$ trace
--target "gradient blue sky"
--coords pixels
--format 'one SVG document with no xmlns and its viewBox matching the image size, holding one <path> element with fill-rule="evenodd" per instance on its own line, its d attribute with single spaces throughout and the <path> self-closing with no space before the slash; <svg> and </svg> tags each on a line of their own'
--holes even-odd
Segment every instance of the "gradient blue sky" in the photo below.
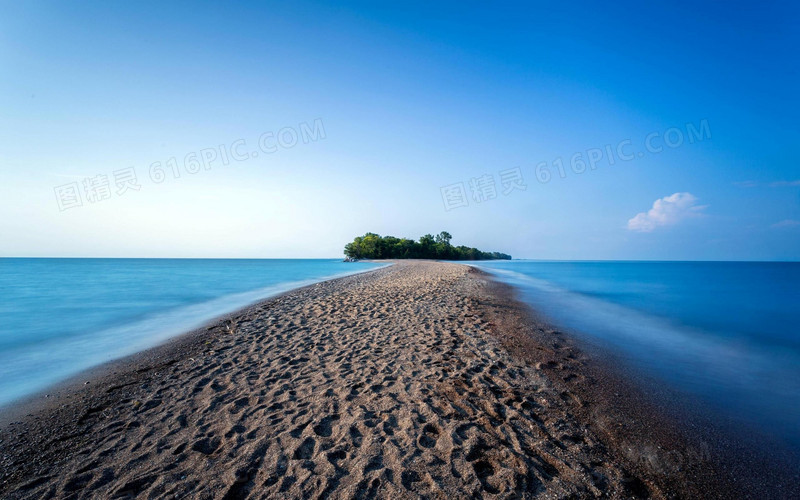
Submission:
<svg viewBox="0 0 800 500">
<path fill-rule="evenodd" d="M 531 259 L 800 259 L 800 170 L 797 158 L 799 8 L 793 3 L 658 4 L 450 3 L 317 3 L 1 2 L 0 33 L 0 256 L 252 257 L 334 257 L 353 236 L 367 231 L 411 237 L 446 229 L 455 241 Z M 247 151 L 256 151 L 260 135 L 318 120 L 322 121 L 326 137 L 242 161 L 211 164 L 209 169 L 154 183 L 148 175 L 150 164 L 187 154 L 244 139 Z M 112 182 L 110 198 L 60 211 L 54 188 L 104 174 Z M 604 157 L 595 169 L 576 174 L 568 164 L 573 155 L 627 140 L 635 159 L 610 165 Z M 653 145 L 663 146 L 665 130 L 699 124 L 706 119 L 712 136 L 653 153 L 643 147 L 647 134 L 658 133 Z M 470 180 L 485 175 L 496 179 L 497 197 L 477 202 L 471 197 Z M 464 182 L 469 206 L 445 210 L 440 188 Z M 116 194 L 113 171 L 134 167 L 140 190 Z M 527 189 L 502 194 L 499 172 L 519 167 Z M 545 184 L 536 179 L 536 166 L 543 161 L 555 175 Z M 562 157 L 566 175 L 561 179 L 553 162 Z"/>
</svg>

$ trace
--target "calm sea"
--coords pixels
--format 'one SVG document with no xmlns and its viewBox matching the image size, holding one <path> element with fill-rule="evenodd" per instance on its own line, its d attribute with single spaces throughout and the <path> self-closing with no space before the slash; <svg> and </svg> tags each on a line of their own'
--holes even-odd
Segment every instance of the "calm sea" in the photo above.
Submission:
<svg viewBox="0 0 800 500">
<path fill-rule="evenodd" d="M 0 259 L 0 406 L 33 393 L 88 368 L 150 347 L 226 313 L 287 290 L 331 278 L 379 267 L 372 263 L 345 263 L 333 259 L 249 260 L 142 259 L 7 259 Z"/>
<path fill-rule="evenodd" d="M 800 446 L 800 263 L 714 262 L 567 262 L 511 261 L 482 263 L 478 265 L 521 290 L 523 298 L 557 325 L 572 332 L 585 342 L 605 349 L 651 381 L 668 384 L 671 389 L 698 399 L 734 422 L 757 426 L 795 447 Z"/>
</svg>

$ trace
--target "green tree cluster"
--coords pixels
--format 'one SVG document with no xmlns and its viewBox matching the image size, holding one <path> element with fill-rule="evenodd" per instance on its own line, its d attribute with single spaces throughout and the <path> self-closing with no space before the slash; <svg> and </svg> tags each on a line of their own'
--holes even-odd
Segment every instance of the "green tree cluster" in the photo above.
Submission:
<svg viewBox="0 0 800 500">
<path fill-rule="evenodd" d="M 345 245 L 343 254 L 352 259 L 429 259 L 452 260 L 489 260 L 498 259 L 511 260 L 511 255 L 497 252 L 484 252 L 474 248 L 463 246 L 453 246 L 450 242 L 452 237 L 447 231 L 443 231 L 435 236 L 428 234 L 420 237 L 418 241 L 390 236 L 383 236 L 373 233 L 367 233 L 363 236 L 356 237 L 353 241 Z"/>
</svg>

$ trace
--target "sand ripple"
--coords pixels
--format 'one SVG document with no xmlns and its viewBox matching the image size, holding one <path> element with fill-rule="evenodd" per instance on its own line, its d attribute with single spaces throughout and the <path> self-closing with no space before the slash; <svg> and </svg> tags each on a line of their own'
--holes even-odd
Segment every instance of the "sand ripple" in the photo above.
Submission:
<svg viewBox="0 0 800 500">
<path fill-rule="evenodd" d="M 570 404 L 538 370 L 512 358 L 488 332 L 489 324 L 476 311 L 474 298 L 483 284 L 464 265 L 402 262 L 390 268 L 309 287 L 253 307 L 181 343 L 158 350 L 126 372 L 93 381 L 90 388 L 25 421 L 2 430 L 3 472 L 0 497 L 29 497 L 328 498 L 493 498 L 591 496 L 623 497 L 657 493 L 612 460 L 602 443 L 570 414 Z"/>
</svg>

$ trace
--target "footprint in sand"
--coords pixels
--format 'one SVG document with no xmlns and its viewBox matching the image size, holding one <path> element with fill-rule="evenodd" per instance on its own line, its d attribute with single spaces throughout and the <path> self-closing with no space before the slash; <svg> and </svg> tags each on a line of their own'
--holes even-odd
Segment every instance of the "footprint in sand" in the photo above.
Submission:
<svg viewBox="0 0 800 500">
<path fill-rule="evenodd" d="M 439 429 L 435 425 L 431 424 L 426 424 L 423 428 L 422 433 L 418 440 L 419 445 L 425 448 L 432 448 L 436 445 L 439 435 Z"/>
<path fill-rule="evenodd" d="M 303 460 L 308 460 L 313 456 L 314 450 L 316 443 L 313 438 L 306 438 L 301 444 L 295 451 L 293 457 L 294 459 Z"/>
<path fill-rule="evenodd" d="M 335 414 L 324 417 L 318 424 L 314 425 L 313 429 L 316 434 L 321 437 L 330 437 L 332 433 L 332 423 L 339 420 L 340 417 Z"/>
</svg>

